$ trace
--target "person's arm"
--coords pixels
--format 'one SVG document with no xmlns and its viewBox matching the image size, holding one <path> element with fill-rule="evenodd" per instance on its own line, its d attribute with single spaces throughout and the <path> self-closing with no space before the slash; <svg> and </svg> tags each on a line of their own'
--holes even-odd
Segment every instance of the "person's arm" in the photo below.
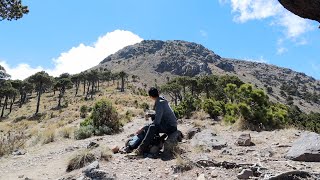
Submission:
<svg viewBox="0 0 320 180">
<path fill-rule="evenodd" d="M 155 125 L 160 125 L 164 110 L 163 106 L 164 105 L 159 102 L 156 106 L 155 112 L 156 111 L 154 122 Z"/>
</svg>

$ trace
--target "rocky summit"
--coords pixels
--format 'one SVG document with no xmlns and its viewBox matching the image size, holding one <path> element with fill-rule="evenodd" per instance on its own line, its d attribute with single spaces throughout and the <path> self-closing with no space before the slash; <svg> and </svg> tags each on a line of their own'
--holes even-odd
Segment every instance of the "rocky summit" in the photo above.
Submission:
<svg viewBox="0 0 320 180">
<path fill-rule="evenodd" d="M 96 68 L 106 68 L 115 72 L 124 71 L 137 76 L 147 84 L 154 84 L 156 78 L 158 84 L 166 83 L 169 78 L 179 76 L 200 76 L 204 74 L 227 75 L 234 75 L 238 77 L 244 82 L 253 84 L 257 87 L 264 89 L 272 100 L 291 105 L 295 105 L 305 112 L 320 112 L 320 81 L 303 73 L 293 71 L 292 69 L 278 67 L 270 64 L 247 61 L 237 59 L 223 58 L 212 51 L 199 44 L 185 41 L 175 40 L 171 41 L 149 40 L 145 40 L 140 43 L 126 47 L 112 55 L 105 58 Z"/>
</svg>

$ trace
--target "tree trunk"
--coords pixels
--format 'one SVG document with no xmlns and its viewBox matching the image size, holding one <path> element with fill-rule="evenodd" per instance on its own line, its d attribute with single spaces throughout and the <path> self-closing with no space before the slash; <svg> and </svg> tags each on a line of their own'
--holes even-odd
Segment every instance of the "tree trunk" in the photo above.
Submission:
<svg viewBox="0 0 320 180">
<path fill-rule="evenodd" d="M 98 79 L 98 85 L 97 83 L 98 87 L 98 92 L 100 89 L 100 81 Z"/>
<path fill-rule="evenodd" d="M 86 83 L 86 81 L 84 81 L 83 84 L 83 89 L 84 87 L 83 91 L 83 95 L 85 95 Z"/>
<path fill-rule="evenodd" d="M 79 88 L 80 83 L 78 82 L 76 82 L 76 91 L 75 96 L 77 96 Z"/>
<path fill-rule="evenodd" d="M 2 118 L 4 114 L 4 110 L 7 104 L 8 96 L 6 96 L 5 99 L 2 110 L 1 114 L 1 118 Z"/>
<path fill-rule="evenodd" d="M 87 90 L 87 96 L 89 93 L 91 83 L 89 82 L 88 81 Z"/>
<path fill-rule="evenodd" d="M 23 93 L 20 94 L 19 108 L 23 107 L 22 106 L 23 98 Z"/>
<path fill-rule="evenodd" d="M 91 99 L 93 99 L 94 87 L 95 84 L 93 80 L 91 90 Z"/>
<path fill-rule="evenodd" d="M 124 92 L 124 77 L 121 77 L 121 92 Z"/>
<path fill-rule="evenodd" d="M 34 114 L 38 114 L 39 110 L 40 103 L 41 95 L 42 83 L 40 83 L 40 89 L 38 93 L 38 99 L 37 104 L 36 113 Z"/>
<path fill-rule="evenodd" d="M 10 114 L 12 112 L 12 108 L 16 98 L 16 96 L 14 96 L 11 102 L 10 107 L 10 112 L 9 110 Z"/>
<path fill-rule="evenodd" d="M 174 101 L 176 107 L 178 105 L 177 101 L 177 97 L 176 98 L 175 96 Z"/>
<path fill-rule="evenodd" d="M 58 103 L 58 108 L 61 108 L 61 103 L 62 95 L 60 91 L 59 97 L 57 98 L 59 98 Z"/>
</svg>

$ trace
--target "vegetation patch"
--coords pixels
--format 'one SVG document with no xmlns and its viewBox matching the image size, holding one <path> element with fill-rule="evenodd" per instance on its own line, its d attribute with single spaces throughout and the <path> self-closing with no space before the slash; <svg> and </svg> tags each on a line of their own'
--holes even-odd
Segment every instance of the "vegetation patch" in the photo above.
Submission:
<svg viewBox="0 0 320 180">
<path fill-rule="evenodd" d="M 79 152 L 75 155 L 69 160 L 68 165 L 66 171 L 68 172 L 72 171 L 76 169 L 79 169 L 89 164 L 94 161 L 95 161 L 96 158 L 93 153 L 92 153 L 88 150 L 84 150 Z"/>
</svg>

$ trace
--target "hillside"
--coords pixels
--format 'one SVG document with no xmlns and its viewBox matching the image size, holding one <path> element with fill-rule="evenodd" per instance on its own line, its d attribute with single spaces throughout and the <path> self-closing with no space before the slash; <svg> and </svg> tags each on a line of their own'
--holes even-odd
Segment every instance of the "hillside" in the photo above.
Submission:
<svg viewBox="0 0 320 180">
<path fill-rule="evenodd" d="M 265 89 L 272 101 L 277 101 L 291 105 L 296 105 L 302 110 L 306 112 L 320 112 L 320 81 L 303 73 L 296 72 L 287 68 L 283 68 L 268 64 L 247 61 L 235 59 L 223 58 L 216 54 L 212 51 L 199 44 L 183 41 L 169 41 L 145 40 L 140 43 L 126 47 L 112 55 L 105 58 L 96 68 L 106 68 L 116 72 L 122 70 L 130 74 L 137 75 L 141 80 L 147 84 L 155 84 L 153 83 L 163 84 L 168 78 L 178 76 L 199 76 L 203 74 L 209 74 L 224 75 L 226 74 L 238 76 L 244 82 L 253 84 L 257 87 Z"/>
</svg>

